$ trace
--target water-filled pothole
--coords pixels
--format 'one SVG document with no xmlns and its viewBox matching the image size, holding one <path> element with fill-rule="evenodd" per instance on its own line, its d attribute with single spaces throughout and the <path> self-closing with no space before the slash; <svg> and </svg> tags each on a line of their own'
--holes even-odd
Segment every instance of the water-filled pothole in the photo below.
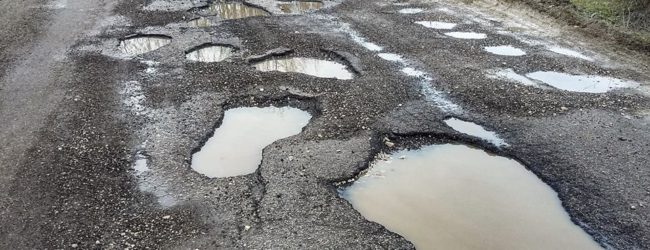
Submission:
<svg viewBox="0 0 650 250">
<path fill-rule="evenodd" d="M 321 2 L 317 1 L 294 1 L 290 2 L 286 2 L 278 3 L 278 7 L 283 13 L 290 14 L 299 14 L 306 13 L 320 9 L 325 5 Z"/>
<path fill-rule="evenodd" d="M 462 145 L 430 145 L 417 150 L 404 150 L 396 152 L 387 160 L 374 162 L 369 170 L 349 187 L 341 190 L 341 196 L 347 200 L 366 218 L 381 224 L 409 240 L 419 249 L 600 249 L 599 245 L 570 220 L 555 192 L 518 162 L 507 158 L 491 155 L 483 151 Z"/>
<path fill-rule="evenodd" d="M 577 51 L 565 48 L 559 47 L 550 47 L 549 50 L 556 53 L 568 56 L 574 57 L 585 60 L 590 61 L 594 61 L 594 59 L 583 54 Z"/>
<path fill-rule="evenodd" d="M 207 15 L 214 15 L 226 20 L 233 19 L 238 19 L 250 17 L 261 16 L 269 16 L 270 13 L 261 8 L 257 7 L 251 6 L 247 4 L 239 2 L 229 2 L 217 1 L 207 7 L 204 11 Z"/>
<path fill-rule="evenodd" d="M 191 167 L 198 172 L 212 178 L 230 177 L 254 173 L 261 162 L 263 148 L 280 139 L 299 134 L 308 123 L 312 116 L 307 112 L 293 107 L 267 107 L 263 108 L 251 107 L 229 109 L 225 112 L 222 123 L 215 131 L 213 135 L 200 150 L 193 155 Z"/>
<path fill-rule="evenodd" d="M 445 22 L 431 21 L 416 21 L 415 23 L 423 26 L 428 28 L 439 29 L 452 29 L 456 27 L 458 25 L 454 23 Z"/>
<path fill-rule="evenodd" d="M 270 59 L 255 64 L 254 67 L 258 70 L 266 72 L 270 71 L 289 72 L 293 72 L 305 74 L 323 78 L 334 78 L 344 80 L 353 79 L 354 75 L 351 71 L 349 71 L 345 65 L 336 62 L 311 58 L 295 57 L 294 58 L 282 59 Z"/>
<path fill-rule="evenodd" d="M 398 11 L 398 12 L 402 14 L 415 14 L 423 12 L 424 10 L 420 8 L 405 8 Z"/>
<path fill-rule="evenodd" d="M 193 19 L 189 21 L 189 25 L 200 28 L 210 27 L 216 24 L 214 23 L 211 19 L 203 17 L 198 17 L 200 18 Z"/>
<path fill-rule="evenodd" d="M 487 35 L 483 33 L 469 32 L 447 32 L 449 33 L 445 33 L 445 35 L 456 38 L 463 39 L 483 39 L 487 38 Z"/>
<path fill-rule="evenodd" d="M 186 60 L 205 62 L 219 62 L 231 57 L 234 51 L 233 47 L 219 45 L 215 44 L 205 44 L 195 48 L 191 50 L 186 53 Z"/>
<path fill-rule="evenodd" d="M 556 88 L 569 91 L 592 93 L 604 93 L 615 89 L 624 88 L 631 88 L 639 86 L 639 83 L 609 77 L 589 75 L 573 75 L 565 73 L 545 71 L 539 71 L 527 74 L 526 75 L 527 77 L 539 81 Z"/>
<path fill-rule="evenodd" d="M 136 35 L 134 36 L 128 37 L 121 40 L 119 46 L 121 51 L 126 54 L 132 56 L 143 54 L 151 51 L 156 50 L 171 43 L 171 37 L 162 35 Z"/>
<path fill-rule="evenodd" d="M 498 55 L 509 56 L 522 56 L 526 54 L 527 53 L 523 50 L 509 45 L 504 45 L 500 46 L 489 46 L 484 48 L 487 52 Z"/>
<path fill-rule="evenodd" d="M 503 146 L 508 144 L 504 140 L 499 137 L 495 132 L 489 131 L 477 124 L 471 122 L 465 121 L 455 118 L 449 118 L 444 120 L 447 125 L 457 131 L 461 133 L 480 138 L 489 142 L 497 146 Z"/>
</svg>

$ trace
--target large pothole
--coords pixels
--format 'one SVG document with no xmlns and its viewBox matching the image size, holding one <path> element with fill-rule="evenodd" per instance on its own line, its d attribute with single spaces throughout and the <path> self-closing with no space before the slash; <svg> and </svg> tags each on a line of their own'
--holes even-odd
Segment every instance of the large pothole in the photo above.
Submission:
<svg viewBox="0 0 650 250">
<path fill-rule="evenodd" d="M 262 108 L 250 107 L 229 109 L 225 113 L 222 123 L 215 131 L 213 136 L 207 140 L 200 150 L 193 155 L 191 166 L 194 170 L 211 178 L 230 177 L 254 173 L 262 160 L 262 150 L 275 141 L 300 133 L 309 122 L 312 116 L 307 112 L 293 107 L 266 107 Z"/>
<path fill-rule="evenodd" d="M 462 145 L 443 144 L 427 146 L 417 150 L 404 150 L 393 153 L 390 157 L 374 162 L 369 170 L 349 187 L 341 190 L 341 195 L 369 220 L 379 223 L 409 240 L 419 249 L 600 249 L 599 245 L 570 220 L 555 192 L 518 162 L 510 159 L 489 154 L 481 150 Z"/>
</svg>

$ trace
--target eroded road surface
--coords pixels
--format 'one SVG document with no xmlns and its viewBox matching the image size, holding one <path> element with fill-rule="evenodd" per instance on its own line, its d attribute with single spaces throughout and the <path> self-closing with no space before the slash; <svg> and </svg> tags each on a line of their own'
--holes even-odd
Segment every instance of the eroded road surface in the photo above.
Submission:
<svg viewBox="0 0 650 250">
<path fill-rule="evenodd" d="M 0 249 L 213 249 L 217 248 L 288 249 L 318 248 L 371 249 L 501 249 L 505 248 L 650 249 L 650 66 L 648 58 L 591 41 L 522 7 L 506 6 L 487 0 L 468 5 L 458 1 L 324 0 L 320 2 L 168 0 L 0 0 L 0 80 Z"/>
</svg>

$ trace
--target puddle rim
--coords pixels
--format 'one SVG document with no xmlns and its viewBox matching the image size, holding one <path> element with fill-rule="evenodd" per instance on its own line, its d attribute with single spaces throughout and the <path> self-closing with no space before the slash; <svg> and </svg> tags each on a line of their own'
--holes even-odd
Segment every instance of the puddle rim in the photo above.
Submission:
<svg viewBox="0 0 650 250">
<path fill-rule="evenodd" d="M 452 135 L 447 132 L 438 133 L 434 132 L 427 132 L 425 133 L 404 134 L 384 133 L 374 133 L 370 142 L 370 151 L 367 158 L 360 164 L 359 171 L 354 172 L 349 178 L 330 179 L 326 180 L 329 184 L 336 197 L 344 200 L 349 208 L 360 214 L 347 199 L 342 196 L 344 189 L 352 185 L 372 168 L 372 164 L 376 161 L 381 160 L 379 157 L 383 154 L 388 155 L 403 150 L 418 150 L 426 146 L 451 144 L 452 145 L 463 145 L 473 149 L 481 150 L 489 155 L 506 158 L 515 161 L 546 185 L 553 191 L 560 202 L 561 207 L 568 215 L 571 222 L 585 232 L 596 244 L 600 245 L 603 249 L 607 249 L 606 239 L 598 233 L 596 229 L 589 226 L 583 221 L 578 220 L 579 213 L 565 205 L 568 198 L 557 191 L 562 189 L 551 177 L 545 177 L 541 174 L 542 168 L 535 168 L 529 167 L 535 165 L 541 165 L 544 160 L 537 158 L 533 162 L 529 162 L 515 155 L 516 151 L 514 151 L 512 146 L 500 148 L 480 138 L 469 138 L 465 136 L 460 137 Z M 382 138 L 387 138 L 395 144 L 391 147 L 385 145 Z M 369 220 L 362 215 L 365 220 L 376 224 L 392 233 L 396 233 L 387 229 L 380 223 Z M 451 116 L 447 116 L 440 122 L 444 124 L 444 120 Z M 449 128 L 450 130 L 462 135 L 461 133 Z M 405 237 L 398 234 L 401 238 Z"/>
<path fill-rule="evenodd" d="M 275 16 L 272 12 L 263 7 L 249 2 L 244 0 L 245 1 L 226 1 L 222 2 L 216 1 L 208 3 L 203 6 L 199 6 L 191 8 L 191 9 L 187 11 L 200 17 L 217 17 L 221 22 L 225 21 L 243 19 L 258 17 L 268 17 Z M 200 13 L 203 11 L 210 8 L 212 4 L 217 4 L 220 3 L 231 3 L 240 4 L 247 7 L 254 8 L 260 10 L 267 15 L 255 16 L 250 16 L 241 18 L 229 19 L 221 17 L 218 14 L 214 15 Z"/>
<path fill-rule="evenodd" d="M 300 55 L 292 49 L 278 53 L 273 53 L 266 55 L 262 55 L 261 57 L 249 60 L 246 60 L 248 65 L 256 71 L 263 73 L 298 74 L 305 75 L 316 78 L 340 81 L 352 81 L 362 76 L 360 70 L 355 67 L 353 63 L 348 60 L 345 56 L 338 54 L 340 51 L 329 50 L 321 48 L 320 51 L 321 56 Z M 255 65 L 266 61 L 275 60 L 287 60 L 297 58 L 319 60 L 337 63 L 343 65 L 346 70 L 352 75 L 352 79 L 340 79 L 333 77 L 321 77 L 299 72 L 283 72 L 274 70 L 268 71 L 262 71 L 255 68 Z"/>
<path fill-rule="evenodd" d="M 227 43 L 213 42 L 207 42 L 196 46 L 191 47 L 188 49 L 183 51 L 183 55 L 185 56 L 185 61 L 188 61 L 192 63 L 220 63 L 218 62 L 205 62 L 201 61 L 187 60 L 187 55 L 193 52 L 195 52 L 199 50 L 211 47 L 226 47 L 232 49 L 233 54 L 234 53 L 238 53 L 243 49 L 238 46 L 231 44 Z M 234 56 L 232 57 L 228 57 L 230 58 L 234 58 Z"/>
<path fill-rule="evenodd" d="M 262 153 L 268 147 L 281 140 L 301 135 L 314 121 L 322 116 L 322 104 L 319 99 L 313 97 L 309 97 L 292 94 L 288 94 L 270 98 L 266 98 L 262 100 L 254 100 L 258 96 L 252 95 L 232 96 L 218 105 L 221 109 L 219 113 L 219 118 L 215 120 L 206 134 L 202 136 L 197 145 L 188 152 L 189 156 L 184 161 L 186 165 L 185 170 L 205 180 L 227 180 L 233 178 L 249 178 L 249 176 L 261 176 L 260 168 L 264 162 L 264 156 L 254 172 L 249 174 L 225 177 L 210 177 L 196 171 L 192 168 L 192 160 L 195 154 L 199 152 L 214 135 L 216 131 L 223 123 L 225 116 L 225 112 L 231 109 L 242 108 L 256 108 L 275 107 L 279 108 L 286 107 L 294 108 L 309 113 L 311 117 L 306 125 L 302 128 L 300 133 L 277 140 L 262 149 Z"/>
</svg>

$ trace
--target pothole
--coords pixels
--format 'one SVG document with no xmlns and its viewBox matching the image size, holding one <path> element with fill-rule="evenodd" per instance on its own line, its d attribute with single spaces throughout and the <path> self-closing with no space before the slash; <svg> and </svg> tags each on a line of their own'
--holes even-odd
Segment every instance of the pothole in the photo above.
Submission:
<svg viewBox="0 0 650 250">
<path fill-rule="evenodd" d="M 135 35 L 122 39 L 119 46 L 121 51 L 125 54 L 132 56 L 143 54 L 148 52 L 156 50 L 171 43 L 172 38 L 168 36 L 160 35 Z"/>
<path fill-rule="evenodd" d="M 191 20 L 188 22 L 190 26 L 201 28 L 211 27 L 211 26 L 215 25 L 215 22 L 208 18 L 203 17 L 199 17 Z"/>
<path fill-rule="evenodd" d="M 322 8 L 325 5 L 321 2 L 317 1 L 294 1 L 290 2 L 282 2 L 277 4 L 278 8 L 284 13 L 289 14 L 301 14 L 311 12 Z"/>
<path fill-rule="evenodd" d="M 236 19 L 259 16 L 268 16 L 271 14 L 261 8 L 248 5 L 244 3 L 238 2 L 220 2 L 218 1 L 208 6 L 203 12 L 207 15 L 217 16 L 225 20 Z"/>
<path fill-rule="evenodd" d="M 424 10 L 420 8 L 405 8 L 398 11 L 398 12 L 402 14 L 415 14 L 423 12 Z"/>
<path fill-rule="evenodd" d="M 207 140 L 204 146 L 192 156 L 192 169 L 211 178 L 229 177 L 250 174 L 256 171 L 262 159 L 262 150 L 275 141 L 300 133 L 310 120 L 312 116 L 307 112 L 293 107 L 267 107 L 263 108 L 251 107 L 230 109 L 226 111 L 221 125 L 215 131 L 213 136 Z"/>
<path fill-rule="evenodd" d="M 477 124 L 471 122 L 465 121 L 455 118 L 449 118 L 444 120 L 447 125 L 453 129 L 461 133 L 480 138 L 493 144 L 496 146 L 504 146 L 508 144 L 504 140 L 499 137 L 495 132 L 489 131 Z"/>
<path fill-rule="evenodd" d="M 442 249 L 600 249 L 599 245 L 588 235 L 572 222 L 554 191 L 518 162 L 507 158 L 492 155 L 480 150 L 461 145 L 444 144 L 427 146 L 417 150 L 404 150 L 396 152 L 384 160 L 375 161 L 369 170 L 349 187 L 340 190 L 341 196 L 347 200 L 366 218 L 381 224 L 388 229 L 401 235 L 411 242 L 419 249 L 437 248 Z"/>
<path fill-rule="evenodd" d="M 427 28 L 438 29 L 452 29 L 456 27 L 458 25 L 454 23 L 445 22 L 431 21 L 416 21 L 415 23 L 423 26 Z"/>
<path fill-rule="evenodd" d="M 216 44 L 205 44 L 195 48 L 191 50 L 186 53 L 186 58 L 187 60 L 203 62 L 220 62 L 227 59 L 231 57 L 234 51 L 232 47 L 218 45 Z"/>
<path fill-rule="evenodd" d="M 487 35 L 483 33 L 469 32 L 447 32 L 449 33 L 445 33 L 445 35 L 455 38 L 464 39 L 483 39 L 487 38 Z"/>
<path fill-rule="evenodd" d="M 550 47 L 549 50 L 555 53 L 577 58 L 589 61 L 594 61 L 594 59 L 583 54 L 577 51 L 565 48 L 559 47 Z"/>
<path fill-rule="evenodd" d="M 388 61 L 397 62 L 403 63 L 405 61 L 403 57 L 400 55 L 392 53 L 379 53 L 378 56 L 383 59 Z"/>
<path fill-rule="evenodd" d="M 540 81 L 546 84 L 559 89 L 576 92 L 597 93 L 604 93 L 615 89 L 639 87 L 639 83 L 609 77 L 586 75 L 573 75 L 565 73 L 546 71 L 538 71 L 525 75 L 529 78 Z"/>
<path fill-rule="evenodd" d="M 511 81 L 525 85 L 530 86 L 539 86 L 537 83 L 526 77 L 517 73 L 512 69 L 508 68 L 509 69 L 500 69 L 495 71 L 488 76 L 490 76 L 495 78 L 499 78 Z"/>
<path fill-rule="evenodd" d="M 498 55 L 509 56 L 522 56 L 527 54 L 524 50 L 508 45 L 503 45 L 501 46 L 489 46 L 484 48 L 484 50 L 490 53 Z"/>
<path fill-rule="evenodd" d="M 148 164 L 148 157 L 142 153 L 138 153 L 135 157 L 135 162 L 134 162 L 132 167 L 135 172 L 135 176 L 140 176 L 149 171 L 150 170 Z"/>
<path fill-rule="evenodd" d="M 348 80 L 353 79 L 354 75 L 351 71 L 349 71 L 345 65 L 336 62 L 311 58 L 295 57 L 294 58 L 282 59 L 270 59 L 254 64 L 254 67 L 258 70 L 265 72 L 272 71 L 300 73 L 323 78 L 334 78 L 342 80 Z"/>
</svg>

